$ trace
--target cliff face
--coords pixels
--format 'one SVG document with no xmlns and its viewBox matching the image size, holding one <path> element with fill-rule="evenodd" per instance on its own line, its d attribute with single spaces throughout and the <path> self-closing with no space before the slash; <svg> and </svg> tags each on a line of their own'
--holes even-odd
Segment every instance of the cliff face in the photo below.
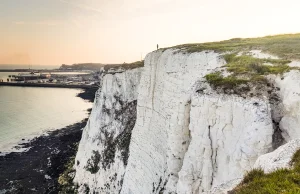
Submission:
<svg viewBox="0 0 300 194">
<path fill-rule="evenodd" d="M 88 123 L 84 130 L 75 162 L 76 172 L 75 182 L 79 185 L 79 192 L 120 193 L 146 194 L 151 193 L 219 193 L 229 189 L 239 182 L 235 181 L 243 177 L 244 173 L 253 167 L 258 157 L 272 151 L 284 142 L 299 137 L 297 129 L 299 125 L 299 110 L 300 74 L 296 71 L 292 71 L 281 76 L 268 76 L 273 86 L 272 95 L 243 96 L 236 94 L 228 94 L 218 92 L 205 82 L 204 76 L 218 69 L 222 69 L 226 62 L 220 54 L 212 51 L 204 51 L 190 54 L 173 49 L 169 49 L 165 51 L 160 50 L 147 55 L 144 67 L 112 75 L 108 74 L 104 76 L 102 87 L 98 92 L 92 113 Z M 217 189 L 220 185 L 225 188 Z"/>
<path fill-rule="evenodd" d="M 281 111 L 282 118 L 280 122 L 280 127 L 283 132 L 283 135 L 286 141 L 289 141 L 298 138 L 300 138 L 300 132 L 299 128 L 300 124 L 300 74 L 299 70 L 293 70 L 293 71 L 286 73 L 282 76 L 277 76 L 274 81 L 276 86 L 280 89 L 279 92 L 278 92 L 282 102 L 281 103 L 282 110 Z"/>
<path fill-rule="evenodd" d="M 163 53 L 156 52 L 147 56 L 139 90 L 137 116 L 137 121 L 133 133 L 130 148 L 130 156 L 124 179 L 122 193 L 157 193 L 161 192 L 194 193 L 205 192 L 217 185 L 235 178 L 242 177 L 245 171 L 250 170 L 259 155 L 266 153 L 272 149 L 272 138 L 273 130 L 269 102 L 265 100 L 256 98 L 244 98 L 233 95 L 217 94 L 207 86 L 207 90 L 199 80 L 203 79 L 203 76 L 224 65 L 225 61 L 215 52 L 203 52 L 191 54 L 176 53 L 172 50 L 168 50 Z"/>
<path fill-rule="evenodd" d="M 133 70 L 129 70 L 122 73 L 108 74 L 102 79 L 102 86 L 96 94 L 96 98 L 91 115 L 87 124 L 83 131 L 83 134 L 75 161 L 76 175 L 74 181 L 80 185 L 79 192 L 93 191 L 97 191 L 101 193 L 109 192 L 110 193 L 118 193 L 121 188 L 124 172 L 128 161 L 129 151 L 129 146 L 131 138 L 131 132 L 134 126 L 136 120 L 137 88 L 140 79 L 141 69 L 135 69 Z"/>
</svg>

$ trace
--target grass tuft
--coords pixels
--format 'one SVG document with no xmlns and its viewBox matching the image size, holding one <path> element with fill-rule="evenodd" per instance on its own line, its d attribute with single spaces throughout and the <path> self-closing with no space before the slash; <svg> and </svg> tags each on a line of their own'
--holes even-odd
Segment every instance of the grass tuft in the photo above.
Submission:
<svg viewBox="0 0 300 194">
<path fill-rule="evenodd" d="M 256 82 L 264 83 L 268 83 L 264 75 L 273 74 L 281 74 L 295 68 L 290 67 L 286 64 L 291 62 L 289 60 L 273 59 L 260 59 L 245 55 L 239 56 L 235 54 L 223 54 L 224 60 L 228 63 L 224 66 L 227 68 L 227 71 L 233 73 L 227 77 L 223 77 L 220 72 L 212 73 L 205 76 L 206 80 L 215 87 L 221 87 L 227 89 L 231 89 L 242 84 L 253 83 L 258 83 Z M 243 76 L 245 78 L 239 78 Z"/>
<path fill-rule="evenodd" d="M 298 150 L 293 156 L 291 161 L 292 167 L 291 169 L 279 169 L 271 173 L 266 174 L 260 169 L 255 169 L 247 173 L 244 178 L 240 185 L 239 185 L 233 190 L 228 193 L 235 194 L 263 194 L 267 193 L 274 194 L 280 193 L 291 194 L 300 193 L 300 150 Z"/>
<path fill-rule="evenodd" d="M 258 177 L 262 177 L 264 175 L 264 171 L 261 169 L 255 169 L 251 171 L 246 174 L 242 182 L 242 184 L 246 184 L 251 182 L 253 181 Z"/>
<path fill-rule="evenodd" d="M 236 77 L 232 76 L 224 77 L 220 72 L 216 72 L 216 73 L 207 74 L 205 77 L 209 84 L 213 85 L 215 87 L 219 87 L 221 86 L 227 89 L 231 89 L 241 84 L 245 84 L 249 81 L 244 79 L 239 79 Z"/>
<path fill-rule="evenodd" d="M 254 74 L 258 75 L 275 74 L 281 74 L 291 69 L 290 68 L 287 64 L 291 62 L 292 61 L 287 60 L 277 59 L 260 59 L 245 55 L 239 56 L 234 55 L 236 54 L 228 54 L 223 56 L 227 64 L 226 66 L 228 71 L 233 73 L 237 75 L 238 74 Z"/>
</svg>

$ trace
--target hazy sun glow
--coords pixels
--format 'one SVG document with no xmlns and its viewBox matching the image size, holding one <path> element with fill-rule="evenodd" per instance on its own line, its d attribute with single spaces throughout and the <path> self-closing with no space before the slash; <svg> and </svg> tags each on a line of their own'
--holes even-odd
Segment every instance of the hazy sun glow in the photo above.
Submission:
<svg viewBox="0 0 300 194">
<path fill-rule="evenodd" d="M 156 48 L 156 44 L 165 47 L 181 44 L 221 40 L 237 37 L 254 37 L 275 34 L 300 32 L 300 25 L 298 25 L 300 1 L 296 0 L 203 0 L 0 0 L 0 64 L 27 64 L 58 65 L 64 63 L 68 64 L 86 62 L 119 63 L 137 61 Z"/>
</svg>

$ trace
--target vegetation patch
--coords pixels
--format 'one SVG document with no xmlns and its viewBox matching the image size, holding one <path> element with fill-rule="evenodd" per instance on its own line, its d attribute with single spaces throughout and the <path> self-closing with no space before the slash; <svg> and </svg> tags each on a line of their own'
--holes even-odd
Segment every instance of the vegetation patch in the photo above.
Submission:
<svg viewBox="0 0 300 194">
<path fill-rule="evenodd" d="M 298 68 L 288 66 L 289 60 L 275 59 L 260 59 L 245 55 L 238 56 L 235 54 L 227 54 L 223 56 L 227 64 L 223 67 L 226 67 L 227 71 L 232 75 L 225 77 L 219 72 L 212 73 L 205 76 L 205 77 L 209 84 L 213 86 L 218 88 L 222 87 L 224 89 L 232 89 L 242 84 L 257 83 L 268 83 L 264 76 L 270 74 L 282 74 L 293 69 L 297 69 Z"/>
<path fill-rule="evenodd" d="M 214 72 L 216 73 L 207 74 L 205 77 L 209 84 L 215 86 L 213 87 L 218 87 L 222 86 L 224 88 L 228 89 L 232 89 L 237 86 L 241 84 L 245 84 L 248 83 L 249 80 L 244 79 L 240 79 L 234 76 L 231 76 L 225 77 L 220 73 L 222 72 Z"/>
<path fill-rule="evenodd" d="M 77 191 L 77 187 L 78 186 L 74 185 L 73 181 L 75 174 L 75 170 L 73 167 L 75 163 L 75 157 L 71 157 L 69 161 L 65 166 L 65 170 L 59 177 L 58 182 L 60 186 L 59 189 L 59 193 L 61 194 L 70 193 L 78 193 Z"/>
<path fill-rule="evenodd" d="M 226 66 L 228 71 L 234 73 L 235 75 L 242 74 L 258 75 L 275 74 L 281 74 L 291 69 L 287 64 L 291 62 L 292 61 L 287 60 L 277 59 L 263 59 L 255 58 L 251 56 L 244 55 L 240 56 L 236 56 L 236 54 L 228 54 L 223 56 L 227 64 Z"/>
<path fill-rule="evenodd" d="M 243 180 L 234 190 L 228 193 L 235 194 L 267 194 L 265 193 L 272 194 L 282 193 L 289 194 L 300 193 L 300 149 L 294 155 L 291 161 L 292 169 L 279 169 L 269 174 L 265 174 L 262 169 L 255 169 L 247 173 Z"/>
<path fill-rule="evenodd" d="M 108 70 L 112 68 L 118 69 L 119 68 L 123 68 L 127 70 L 129 69 L 133 69 L 141 67 L 145 66 L 144 65 L 144 60 L 140 61 L 138 61 L 130 63 L 116 64 L 108 64 L 103 67 L 105 68 L 103 69 Z"/>
<path fill-rule="evenodd" d="M 63 173 L 60 174 L 58 180 L 59 185 L 58 192 L 60 194 L 72 194 L 77 193 L 78 185 L 75 185 L 73 181 L 76 171 L 74 167 L 75 161 L 75 156 L 73 156 L 69 158 L 68 162 L 64 165 L 64 169 Z M 77 150 L 78 150 L 79 143 L 75 143 L 74 145 L 74 149 Z"/>
<path fill-rule="evenodd" d="M 95 174 L 99 171 L 100 167 L 99 168 L 99 163 L 101 159 L 101 157 L 99 151 L 97 151 L 93 150 L 93 154 L 92 156 L 87 162 L 86 170 L 90 172 L 91 174 Z"/>
<path fill-rule="evenodd" d="M 256 49 L 261 50 L 266 53 L 273 54 L 281 58 L 288 59 L 300 59 L 300 34 L 282 34 L 284 35 L 269 36 L 258 38 L 245 38 L 247 39 L 238 38 L 217 42 L 202 43 L 196 44 L 189 44 L 179 45 L 171 48 L 182 49 L 189 53 L 205 51 L 206 50 L 212 50 L 218 52 L 228 52 L 226 51 L 234 52 L 247 51 Z"/>
<path fill-rule="evenodd" d="M 137 102 L 136 100 L 131 102 L 126 103 L 121 101 L 119 97 L 115 96 L 114 96 L 116 100 L 117 103 L 117 100 L 122 107 L 120 110 L 116 110 L 114 113 L 114 119 L 120 121 L 120 123 L 123 123 L 124 128 L 122 133 L 121 133 L 116 137 L 114 139 L 114 135 L 113 133 L 111 134 L 106 131 L 103 131 L 105 138 L 105 148 L 103 152 L 101 153 L 102 159 L 102 168 L 106 170 L 108 168 L 110 168 L 110 164 L 114 162 L 116 152 L 118 149 L 121 153 L 121 158 L 125 166 L 126 166 L 128 161 L 129 155 L 129 148 L 131 137 L 132 130 L 134 127 L 136 120 L 136 110 Z M 112 106 L 116 106 L 115 104 Z"/>
</svg>

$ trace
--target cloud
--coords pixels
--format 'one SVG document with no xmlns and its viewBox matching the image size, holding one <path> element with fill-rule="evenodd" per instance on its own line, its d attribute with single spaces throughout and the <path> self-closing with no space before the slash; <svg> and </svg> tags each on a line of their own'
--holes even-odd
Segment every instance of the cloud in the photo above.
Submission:
<svg viewBox="0 0 300 194">
<path fill-rule="evenodd" d="M 100 14 L 104 14 L 104 13 L 101 9 L 92 7 L 81 3 L 76 3 L 66 0 L 60 0 L 61 2 L 66 3 L 75 7 L 79 8 L 83 10 L 95 12 Z"/>
<path fill-rule="evenodd" d="M 13 22 L 13 24 L 18 25 L 35 25 L 50 26 L 56 26 L 62 22 L 59 21 L 46 20 L 42 21 L 29 22 L 21 21 L 17 21 Z"/>
<path fill-rule="evenodd" d="M 80 21 L 76 19 L 72 19 L 71 22 L 72 23 L 77 27 L 79 28 L 83 26 L 83 25 Z"/>
<path fill-rule="evenodd" d="M 26 23 L 23 21 L 17 21 L 12 23 L 16 24 L 14 25 L 24 25 Z"/>
<path fill-rule="evenodd" d="M 52 21 L 48 20 L 50 21 L 42 21 L 34 22 L 33 24 L 39 25 L 50 26 L 56 26 L 61 22 L 56 21 Z"/>
</svg>

